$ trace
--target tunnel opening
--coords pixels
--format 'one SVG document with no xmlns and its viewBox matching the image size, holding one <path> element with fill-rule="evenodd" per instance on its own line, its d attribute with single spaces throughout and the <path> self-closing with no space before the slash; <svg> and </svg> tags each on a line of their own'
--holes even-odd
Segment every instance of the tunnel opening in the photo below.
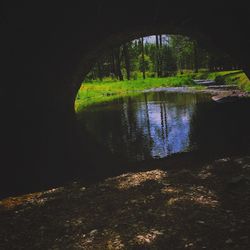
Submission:
<svg viewBox="0 0 250 250">
<path fill-rule="evenodd" d="M 155 163 L 164 165 L 164 161 L 173 163 L 174 161 L 180 165 L 188 158 L 198 162 L 228 154 L 238 154 L 249 149 L 247 133 L 247 111 L 244 107 L 249 105 L 245 98 L 238 103 L 221 104 L 212 100 L 210 96 L 218 94 L 215 90 L 218 86 L 229 95 L 240 89 L 247 91 L 250 85 L 247 77 L 244 73 L 241 65 L 225 52 L 211 46 L 211 42 L 202 40 L 198 41 L 188 36 L 160 34 L 140 37 L 137 33 L 136 39 L 130 40 L 124 39 L 119 46 L 109 48 L 96 59 L 81 85 L 75 100 L 75 106 L 79 127 L 82 132 L 82 136 L 88 146 L 87 155 L 95 164 L 88 179 L 102 178 L 145 168 L 151 168 Z M 232 116 L 238 116 L 237 123 L 232 122 Z"/>
<path fill-rule="evenodd" d="M 144 83 L 150 85 L 149 78 L 157 79 L 160 74 L 157 90 L 140 93 L 86 106 L 82 109 L 74 103 L 81 100 L 81 94 L 90 79 L 88 74 L 104 52 L 148 35 L 181 34 L 193 38 L 203 49 L 221 51 L 233 58 L 234 67 L 241 69 L 250 77 L 249 43 L 249 9 L 245 3 L 237 4 L 228 2 L 206 3 L 171 1 L 136 2 L 102 1 L 84 2 L 84 7 L 76 6 L 72 8 L 60 4 L 54 8 L 40 4 L 14 6 L 4 3 L 1 17 L 2 45 L 1 59 L 4 63 L 0 96 L 3 101 L 1 144 L 1 167 L 0 196 L 9 198 L 0 201 L 0 249 L 32 249 L 36 247 L 43 249 L 128 249 L 184 249 L 188 248 L 203 249 L 226 249 L 230 248 L 249 249 L 249 193 L 250 159 L 248 150 L 249 142 L 249 100 L 236 90 L 227 88 L 226 92 L 237 91 L 230 96 L 208 95 L 199 87 L 192 93 L 184 92 L 195 84 L 193 80 L 203 80 L 200 76 L 194 79 L 195 72 L 180 71 L 175 73 L 155 70 L 156 77 L 145 71 Z M 182 93 L 158 91 L 162 81 L 166 84 L 170 76 L 172 84 L 176 77 L 190 83 Z M 97 142 L 91 146 L 94 137 L 103 138 L 113 151 L 121 150 L 140 157 L 133 163 L 126 160 L 126 155 L 110 156 L 110 149 Z M 243 88 L 250 83 L 240 71 L 216 78 L 221 85 L 229 79 L 233 83 L 244 81 L 239 87 Z M 137 73 L 131 72 L 131 81 L 141 81 L 144 66 L 152 65 L 152 60 L 145 52 L 140 58 L 143 66 Z M 91 85 L 102 78 L 101 86 L 106 83 L 105 74 L 101 75 L 96 64 L 94 73 L 98 78 Z M 121 73 L 114 71 L 114 84 L 118 87 Z M 214 77 L 224 65 L 218 63 Z M 126 68 L 122 75 L 125 83 L 127 75 Z M 104 178 L 118 175 L 101 182 L 95 183 Z M 138 155 L 137 145 L 144 149 Z M 106 97 L 113 97 L 113 88 Z M 216 80 L 205 75 L 205 80 Z M 9 197 L 35 192 L 19 197 Z M 198 74 L 210 74 L 201 70 Z M 93 129 L 92 134 L 84 129 Z M 219 90 L 212 86 L 215 94 Z"/>
<path fill-rule="evenodd" d="M 35 11 L 29 13 L 26 17 L 17 9 L 6 14 L 6 26 L 4 40 L 6 48 L 4 55 L 8 68 L 4 73 L 8 88 L 2 93 L 11 93 L 15 102 L 11 105 L 15 118 L 9 111 L 4 123 L 12 131 L 4 136 L 5 151 L 4 156 L 7 163 L 2 179 L 3 197 L 7 194 L 37 190 L 44 187 L 58 185 L 76 177 L 85 174 L 83 170 L 93 165 L 88 154 L 88 144 L 84 134 L 80 139 L 81 129 L 76 121 L 75 106 L 75 99 L 83 81 L 97 60 L 104 52 L 127 42 L 146 36 L 158 34 L 181 34 L 192 38 L 205 49 L 220 50 L 232 56 L 234 62 L 248 74 L 249 60 L 244 51 L 248 51 L 248 43 L 244 34 L 237 29 L 238 25 L 225 15 L 225 19 L 221 20 L 221 14 L 219 10 L 213 9 L 215 19 L 204 18 L 204 13 L 188 13 L 179 7 L 172 13 L 165 13 L 158 9 L 156 16 L 151 14 L 151 7 L 148 14 L 144 13 L 142 19 L 138 20 L 138 15 L 134 13 L 132 19 L 127 19 L 127 13 L 122 11 L 123 18 L 117 18 L 117 25 L 114 24 L 112 8 L 106 10 L 107 6 L 103 6 L 105 10 L 105 16 L 102 10 L 96 20 L 97 26 L 92 21 L 92 17 L 83 16 L 88 20 L 82 19 L 82 13 L 76 14 L 76 10 L 62 10 L 56 19 L 53 13 L 49 13 L 46 20 Z M 20 76 L 20 84 L 14 82 L 12 65 L 15 66 L 16 75 Z M 21 133 L 15 128 L 16 120 L 20 121 Z M 232 28 L 238 34 L 231 36 Z M 36 87 L 36 94 L 33 93 L 34 82 Z M 16 37 L 20 37 L 20 42 L 16 43 Z M 107 18 L 106 12 L 112 19 Z M 239 20 L 243 28 L 244 23 Z M 31 25 L 30 20 L 35 21 Z M 12 157 L 13 153 L 18 157 Z"/>
</svg>

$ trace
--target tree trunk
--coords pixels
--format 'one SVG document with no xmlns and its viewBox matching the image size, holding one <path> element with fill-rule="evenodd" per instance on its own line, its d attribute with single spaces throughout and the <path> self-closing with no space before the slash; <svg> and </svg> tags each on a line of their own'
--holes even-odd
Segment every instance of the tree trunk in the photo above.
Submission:
<svg viewBox="0 0 250 250">
<path fill-rule="evenodd" d="M 141 41 L 141 47 L 142 61 L 142 67 L 143 79 L 145 79 L 146 78 L 145 73 L 145 66 L 144 51 L 144 41 L 142 36 Z"/>
<path fill-rule="evenodd" d="M 160 47 L 159 45 L 160 50 L 159 48 L 159 54 L 158 52 L 159 58 L 158 56 L 159 60 L 158 58 L 159 62 L 158 66 L 159 70 L 159 75 L 161 78 L 162 74 L 162 35 L 159 35 L 159 41 Z"/>
<path fill-rule="evenodd" d="M 114 51 L 112 48 L 111 59 L 111 67 L 110 71 L 112 79 L 115 77 L 113 76 L 116 76 L 115 59 Z"/>
<path fill-rule="evenodd" d="M 123 76 L 121 70 L 121 61 L 120 52 L 120 48 L 118 48 L 115 50 L 115 54 L 116 68 L 116 75 L 120 81 L 123 81 Z"/>
<path fill-rule="evenodd" d="M 130 72 L 131 74 L 130 70 L 131 72 L 130 67 L 130 57 L 127 43 L 123 44 L 123 50 L 125 65 L 127 75 L 127 79 L 130 80 L 130 74 L 131 76 Z"/>
<path fill-rule="evenodd" d="M 161 49 L 162 47 L 162 35 L 159 35 L 160 47 Z"/>
<path fill-rule="evenodd" d="M 98 76 L 101 82 L 103 79 L 103 75 L 102 66 L 100 62 L 97 63 L 98 72 Z"/>
<path fill-rule="evenodd" d="M 195 73 L 198 73 L 199 67 L 199 66 L 198 63 L 199 65 L 198 58 L 198 52 L 197 43 L 195 40 L 194 45 L 194 69 Z"/>
<path fill-rule="evenodd" d="M 156 69 L 157 77 L 161 76 L 160 75 L 159 64 L 159 40 L 158 35 L 155 36 L 156 40 Z"/>
</svg>

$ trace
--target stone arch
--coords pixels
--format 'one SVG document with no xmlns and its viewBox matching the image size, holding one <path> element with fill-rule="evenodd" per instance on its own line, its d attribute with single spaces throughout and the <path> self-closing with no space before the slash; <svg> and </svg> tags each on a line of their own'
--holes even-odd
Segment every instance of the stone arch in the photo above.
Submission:
<svg viewBox="0 0 250 250">
<path fill-rule="evenodd" d="M 3 110 L 2 125 L 3 125 L 1 141 L 3 146 L 2 157 L 2 170 L 0 182 L 2 195 L 31 191 L 33 184 L 40 183 L 42 187 L 47 183 L 54 185 L 56 181 L 62 179 L 59 173 L 71 174 L 79 166 L 88 166 L 88 155 L 84 156 L 84 162 L 78 159 L 80 144 L 77 132 L 74 109 L 75 96 L 81 82 L 95 60 L 102 51 L 113 45 L 144 35 L 156 33 L 179 33 L 194 37 L 203 44 L 209 43 L 227 52 L 244 67 L 245 72 L 250 76 L 249 43 L 249 10 L 247 6 L 218 2 L 215 6 L 210 3 L 204 6 L 193 1 L 185 2 L 156 0 L 150 3 L 146 2 L 125 1 L 121 7 L 121 1 L 110 1 L 94 0 L 72 8 L 61 4 L 54 8 L 50 5 L 46 6 L 28 5 L 23 4 L 15 7 L 4 4 L 1 17 L 2 44 L 1 49 L 1 58 L 4 63 L 4 67 L 2 71 L 1 98 Z"/>
</svg>

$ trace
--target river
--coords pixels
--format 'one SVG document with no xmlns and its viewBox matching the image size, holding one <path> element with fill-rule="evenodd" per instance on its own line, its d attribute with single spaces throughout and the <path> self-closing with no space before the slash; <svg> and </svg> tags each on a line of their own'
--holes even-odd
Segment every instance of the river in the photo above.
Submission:
<svg viewBox="0 0 250 250">
<path fill-rule="evenodd" d="M 249 148 L 250 144 L 250 121 L 249 117 L 250 103 L 248 99 L 232 103 L 217 103 L 211 99 L 211 95 L 204 93 L 196 93 L 168 92 L 164 91 L 158 92 L 152 92 L 142 93 L 137 96 L 120 98 L 109 102 L 91 106 L 82 111 L 78 116 L 93 140 L 104 146 L 110 152 L 115 156 L 129 162 L 139 162 L 162 158 L 166 158 L 177 153 L 190 152 L 200 152 L 204 155 L 211 155 L 226 154 L 230 155 L 240 153 Z"/>
</svg>

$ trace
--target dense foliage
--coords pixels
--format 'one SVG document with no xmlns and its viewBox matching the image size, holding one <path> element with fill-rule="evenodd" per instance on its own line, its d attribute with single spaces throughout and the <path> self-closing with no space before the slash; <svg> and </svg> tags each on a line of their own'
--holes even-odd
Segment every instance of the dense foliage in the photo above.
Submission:
<svg viewBox="0 0 250 250">
<path fill-rule="evenodd" d="M 86 79 L 86 81 L 96 80 L 98 79 L 102 81 L 103 78 L 109 78 L 113 80 L 137 80 L 141 75 L 144 79 L 147 77 L 161 77 L 174 76 L 178 72 L 182 73 L 187 70 L 197 72 L 201 69 L 206 69 L 210 71 L 217 71 L 238 69 L 239 65 L 234 65 L 230 57 L 217 51 L 215 53 L 206 51 L 198 46 L 197 42 L 187 37 L 179 35 L 157 35 L 153 36 L 140 38 L 122 45 L 109 51 L 98 60 Z"/>
</svg>

